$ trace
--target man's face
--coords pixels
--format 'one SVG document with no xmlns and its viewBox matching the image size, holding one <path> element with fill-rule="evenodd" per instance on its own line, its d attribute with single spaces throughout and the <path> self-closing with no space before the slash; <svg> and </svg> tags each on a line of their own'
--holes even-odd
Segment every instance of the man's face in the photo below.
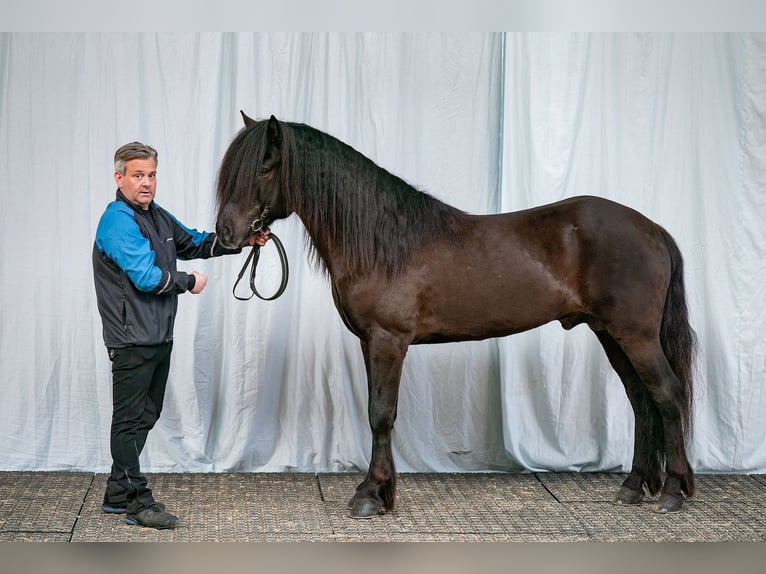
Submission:
<svg viewBox="0 0 766 574">
<path fill-rule="evenodd" d="M 146 210 L 154 198 L 156 191 L 156 162 L 152 159 L 131 159 L 126 162 L 125 175 L 115 172 L 114 177 L 118 187 L 129 202 L 136 206 Z"/>
</svg>

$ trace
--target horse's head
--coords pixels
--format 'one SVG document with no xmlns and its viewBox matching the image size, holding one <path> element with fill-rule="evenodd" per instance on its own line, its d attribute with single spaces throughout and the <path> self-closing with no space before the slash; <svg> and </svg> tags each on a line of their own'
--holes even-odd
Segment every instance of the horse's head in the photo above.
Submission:
<svg viewBox="0 0 766 574">
<path fill-rule="evenodd" d="M 283 128 L 273 115 L 268 121 L 255 121 L 242 113 L 245 125 L 232 142 L 225 155 L 218 174 L 216 231 L 220 242 L 226 247 L 233 248 L 246 245 L 250 236 L 261 227 L 266 227 L 275 220 L 290 215 L 286 212 L 282 185 L 287 185 L 287 167 L 283 161 Z"/>
</svg>

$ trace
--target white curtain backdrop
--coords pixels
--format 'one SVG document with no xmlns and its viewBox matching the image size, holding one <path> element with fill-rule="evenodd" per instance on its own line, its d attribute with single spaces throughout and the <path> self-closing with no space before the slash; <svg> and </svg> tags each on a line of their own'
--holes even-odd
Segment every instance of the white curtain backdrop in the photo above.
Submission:
<svg viewBox="0 0 766 574">
<path fill-rule="evenodd" d="M 242 124 L 238 113 L 308 123 L 335 135 L 411 183 L 460 209 L 482 214 L 521 209 L 580 194 L 602 195 L 636 208 L 671 231 L 684 253 L 691 318 L 700 340 L 692 464 L 697 471 L 766 472 L 766 345 L 761 334 L 766 312 L 766 36 L 733 34 L 630 35 L 572 34 L 26 34 L 0 33 L 0 437 L 0 470 L 107 470 L 110 462 L 111 375 L 95 301 L 90 256 L 97 220 L 114 194 L 112 154 L 123 143 L 139 139 L 159 150 L 157 201 L 191 227 L 213 229 L 215 175 L 225 149 Z M 292 272 L 287 292 L 276 302 L 236 302 L 230 290 L 245 255 L 181 263 L 209 275 L 208 287 L 200 296 L 180 296 L 172 366 L 163 414 L 149 438 L 142 462 L 146 471 L 335 471 L 367 469 L 370 445 L 364 367 L 357 339 L 344 328 L 333 306 L 327 282 L 308 265 L 301 222 L 294 216 L 272 226 L 287 247 Z M 633 417 L 622 387 L 586 326 L 566 332 L 556 323 L 514 337 L 478 342 L 411 347 L 404 366 L 393 453 L 399 471 L 628 470 L 632 458 Z M 267 247 L 259 273 L 267 282 L 278 274 L 275 254 Z"/>
</svg>

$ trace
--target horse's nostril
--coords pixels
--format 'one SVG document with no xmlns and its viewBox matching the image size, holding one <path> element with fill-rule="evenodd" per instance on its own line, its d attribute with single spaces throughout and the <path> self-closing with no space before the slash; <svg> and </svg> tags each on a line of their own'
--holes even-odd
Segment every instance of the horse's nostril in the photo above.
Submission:
<svg viewBox="0 0 766 574">
<path fill-rule="evenodd" d="M 220 224 L 216 226 L 216 230 L 218 237 L 219 242 L 224 246 L 229 246 L 231 243 L 233 235 L 233 229 L 231 225 L 227 224 Z"/>
</svg>

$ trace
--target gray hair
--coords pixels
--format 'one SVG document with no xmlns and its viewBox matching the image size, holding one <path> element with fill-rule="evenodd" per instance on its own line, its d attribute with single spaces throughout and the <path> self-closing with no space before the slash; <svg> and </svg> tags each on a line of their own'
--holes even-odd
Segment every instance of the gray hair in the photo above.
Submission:
<svg viewBox="0 0 766 574">
<path fill-rule="evenodd" d="M 136 141 L 122 146 L 115 151 L 114 160 L 114 166 L 115 172 L 125 175 L 126 164 L 129 160 L 136 159 L 153 159 L 157 164 L 158 156 L 157 151 L 150 146 Z"/>
</svg>

